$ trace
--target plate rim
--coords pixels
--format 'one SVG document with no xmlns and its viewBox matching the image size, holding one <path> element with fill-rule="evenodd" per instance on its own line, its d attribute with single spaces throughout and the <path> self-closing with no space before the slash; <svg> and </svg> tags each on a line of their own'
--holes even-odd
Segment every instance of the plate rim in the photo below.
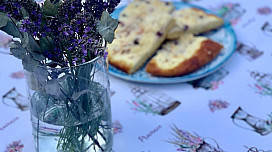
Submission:
<svg viewBox="0 0 272 152">
<path fill-rule="evenodd" d="M 225 58 L 216 65 L 213 67 L 206 70 L 202 73 L 190 76 L 191 75 L 185 75 L 177 77 L 162 77 L 154 76 L 155 78 L 159 78 L 157 79 L 136 79 L 129 76 L 129 74 L 123 75 L 117 73 L 112 71 L 111 68 L 114 68 L 125 74 L 124 72 L 116 68 L 109 64 L 109 74 L 115 77 L 132 82 L 142 83 L 153 84 L 165 84 L 182 83 L 191 81 L 203 78 L 204 77 L 219 70 L 234 53 L 236 49 L 237 42 L 237 38 L 235 33 L 234 30 L 229 22 L 224 20 L 224 24 L 221 28 L 225 27 L 224 28 L 233 36 L 233 49 L 228 51 L 230 53 Z M 179 5 L 186 5 L 186 6 L 198 8 L 205 11 L 206 12 L 219 16 L 219 15 L 208 9 L 204 8 L 203 7 L 187 3 L 181 2 L 173 2 L 173 4 L 174 6 Z M 116 10 L 120 11 L 124 9 L 128 5 L 125 5 L 121 7 L 116 9 Z M 206 64 L 207 65 L 210 63 Z M 185 77 L 188 76 L 190 77 Z"/>
</svg>

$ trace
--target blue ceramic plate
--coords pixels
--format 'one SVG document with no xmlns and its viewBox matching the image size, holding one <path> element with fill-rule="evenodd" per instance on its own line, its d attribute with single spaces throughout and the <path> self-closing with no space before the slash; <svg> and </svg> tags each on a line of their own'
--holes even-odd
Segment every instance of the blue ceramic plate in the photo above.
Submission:
<svg viewBox="0 0 272 152">
<path fill-rule="evenodd" d="M 205 34 L 203 35 L 217 42 L 221 43 L 224 47 L 221 51 L 221 52 L 216 58 L 200 69 L 192 73 L 178 77 L 163 77 L 153 76 L 145 72 L 145 65 L 135 73 L 133 74 L 127 74 L 114 67 L 110 65 L 109 68 L 109 73 L 114 76 L 125 80 L 143 83 L 152 83 L 161 84 L 172 83 L 185 82 L 195 80 L 201 78 L 210 74 L 214 72 L 220 68 L 230 57 L 234 52 L 236 48 L 236 39 L 235 34 L 230 24 L 225 21 L 225 24 L 220 28 Z M 190 7 L 196 7 L 205 11 L 205 12 L 214 14 L 214 13 L 206 9 L 200 7 L 185 3 L 179 2 L 174 2 L 174 4 L 177 10 L 180 9 Z M 125 7 L 121 7 L 121 8 L 115 10 L 112 15 L 114 18 L 118 18 L 119 15 Z"/>
</svg>

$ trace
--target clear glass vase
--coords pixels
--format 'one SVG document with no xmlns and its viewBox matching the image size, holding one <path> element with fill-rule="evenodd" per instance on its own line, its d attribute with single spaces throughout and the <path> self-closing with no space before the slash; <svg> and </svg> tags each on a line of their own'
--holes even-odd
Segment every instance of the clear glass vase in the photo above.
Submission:
<svg viewBox="0 0 272 152">
<path fill-rule="evenodd" d="M 26 72 L 29 94 L 31 118 L 36 151 L 39 152 L 106 152 L 110 151 L 112 147 L 113 137 L 111 123 L 111 105 L 109 95 L 109 81 L 106 60 L 102 57 L 97 57 L 91 61 L 77 66 L 66 68 L 59 68 L 37 67 L 34 72 Z"/>
</svg>

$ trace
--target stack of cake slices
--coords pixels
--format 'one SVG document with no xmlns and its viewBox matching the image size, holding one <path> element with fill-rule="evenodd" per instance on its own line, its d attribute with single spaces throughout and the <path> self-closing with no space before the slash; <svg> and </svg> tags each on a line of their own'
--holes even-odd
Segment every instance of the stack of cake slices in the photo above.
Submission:
<svg viewBox="0 0 272 152">
<path fill-rule="evenodd" d="M 223 25 L 224 20 L 212 14 L 208 14 L 201 10 L 196 8 L 188 8 L 177 10 L 171 2 L 164 2 L 157 0 L 134 0 L 122 11 L 119 17 L 119 25 L 115 32 L 115 38 L 112 44 L 108 44 L 108 55 L 109 63 L 119 69 L 129 74 L 133 74 L 147 62 L 148 62 L 145 68 L 146 72 L 156 76 L 161 76 L 168 77 L 179 76 L 187 74 L 197 70 L 215 58 L 223 47 L 222 45 L 204 36 L 195 36 L 195 35 L 215 29 Z"/>
</svg>

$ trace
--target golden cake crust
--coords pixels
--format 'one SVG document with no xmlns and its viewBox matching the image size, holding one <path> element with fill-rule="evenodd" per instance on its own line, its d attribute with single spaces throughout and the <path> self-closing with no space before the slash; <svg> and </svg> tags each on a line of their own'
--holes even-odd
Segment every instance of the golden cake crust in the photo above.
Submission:
<svg viewBox="0 0 272 152">
<path fill-rule="evenodd" d="M 192 57 L 189 58 L 180 63 L 177 67 L 170 69 L 163 69 L 159 67 L 156 61 L 156 60 L 151 59 L 151 61 L 147 64 L 146 68 L 146 72 L 147 72 L 153 75 L 160 76 L 171 77 L 175 76 L 179 76 L 187 74 L 192 72 L 200 68 L 212 60 L 218 55 L 220 51 L 223 47 L 222 45 L 209 39 L 207 39 L 201 43 L 201 46 Z"/>
<path fill-rule="evenodd" d="M 121 61 L 109 60 L 109 64 L 110 64 L 123 71 L 127 73 L 130 73 L 131 66 L 128 65 L 127 62 L 120 60 Z"/>
</svg>

